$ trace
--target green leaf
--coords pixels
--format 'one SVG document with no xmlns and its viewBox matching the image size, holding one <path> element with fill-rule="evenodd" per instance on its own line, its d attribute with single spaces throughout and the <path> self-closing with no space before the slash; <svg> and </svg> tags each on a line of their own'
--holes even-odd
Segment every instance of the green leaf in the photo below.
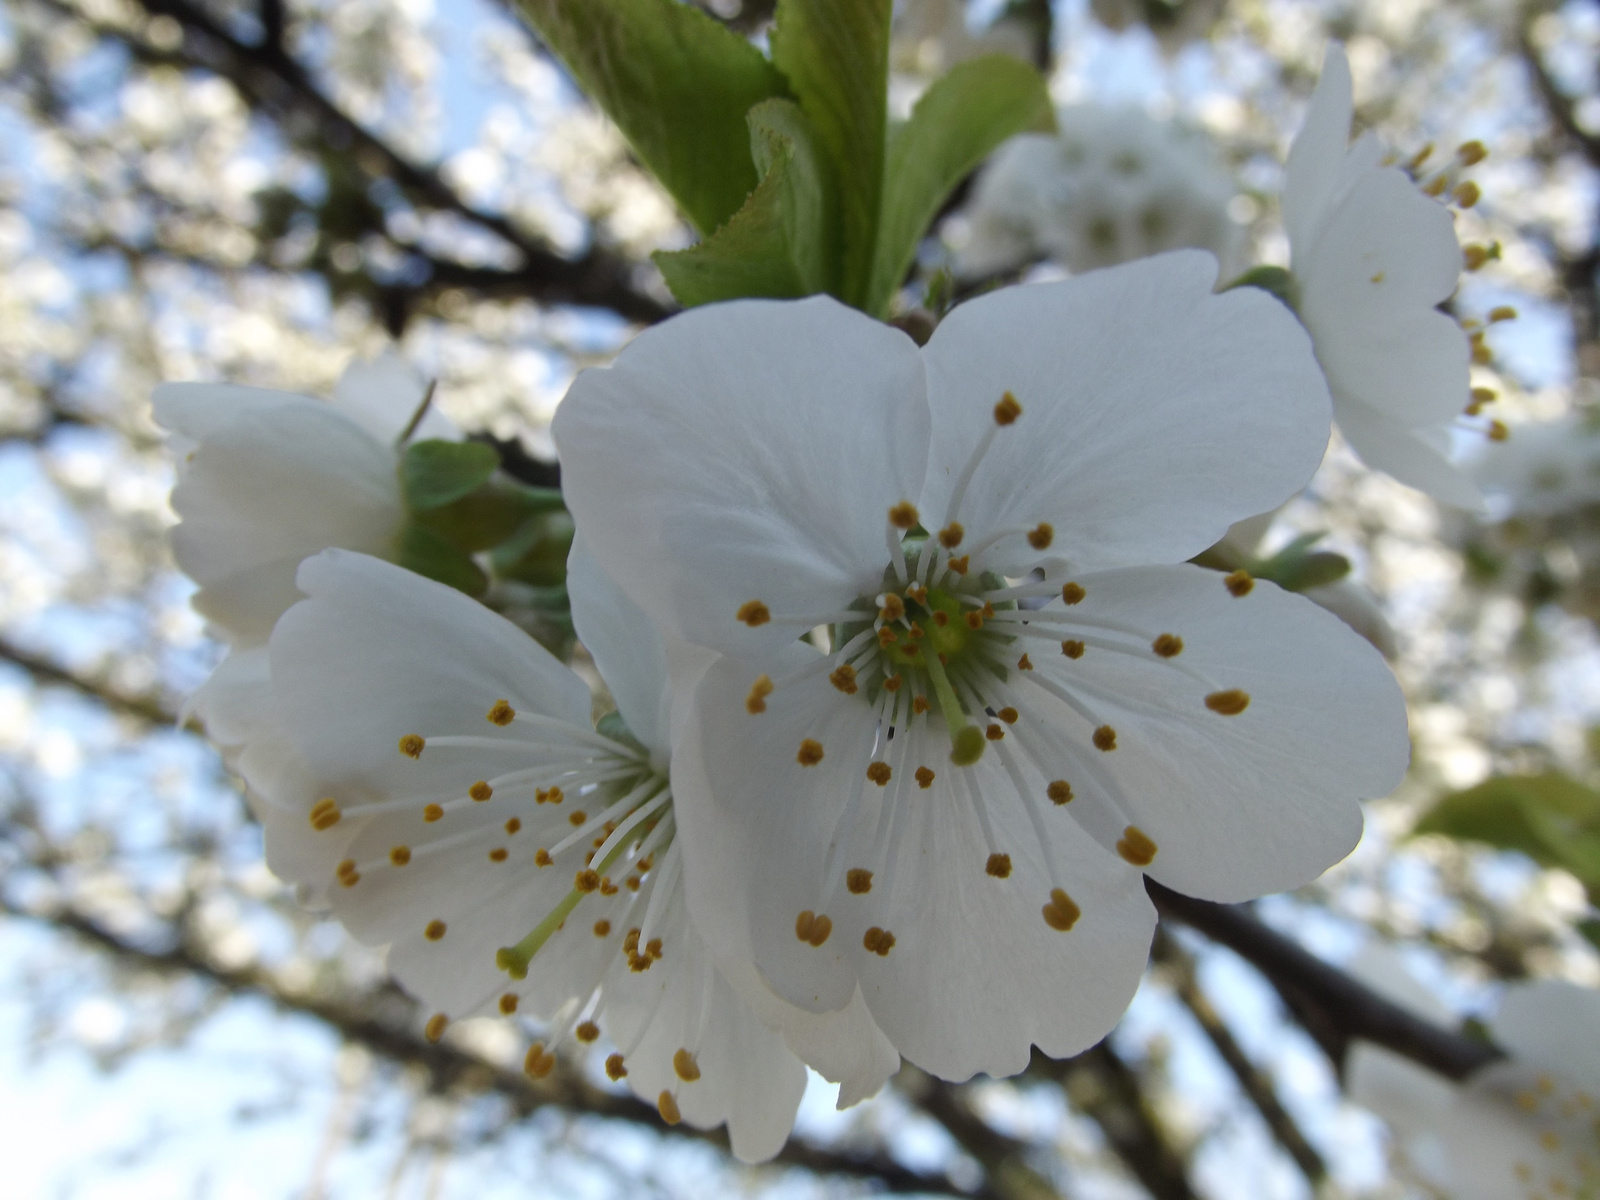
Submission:
<svg viewBox="0 0 1600 1200">
<path fill-rule="evenodd" d="M 833 163 L 840 183 L 840 218 L 843 264 L 837 295 L 860 308 L 866 295 L 872 267 L 882 196 L 887 128 L 888 53 L 892 0 L 779 0 L 771 40 L 772 60 L 783 73 Z"/>
<path fill-rule="evenodd" d="M 614 120 L 639 158 L 659 180 L 702 234 L 710 234 L 737 212 L 758 180 L 750 155 L 744 114 L 761 100 L 788 94 L 782 75 L 752 44 L 693 6 L 673 0 L 518 0 L 518 7 L 593 100 Z"/>
<path fill-rule="evenodd" d="M 505 479 L 494 479 L 475 491 L 445 506 L 424 512 L 413 512 L 414 519 L 468 552 L 493 549 L 517 535 L 533 517 L 554 512 L 564 513 L 564 503 L 560 492 L 552 489 L 533 488 Z"/>
<path fill-rule="evenodd" d="M 492 558 L 496 576 L 501 579 L 511 580 L 540 587 L 553 587 L 565 584 L 567 560 L 574 536 L 574 526 L 569 514 L 560 511 L 548 513 L 528 522 L 515 537 L 495 549 Z"/>
<path fill-rule="evenodd" d="M 821 149 L 809 119 L 793 102 L 773 99 L 754 106 L 748 114 L 752 155 L 762 175 L 761 183 L 732 218 L 710 238 L 684 251 L 658 253 L 653 257 L 678 301 L 686 307 L 741 297 L 793 298 L 834 290 L 840 254 L 837 221 L 837 202 L 832 165 Z"/>
<path fill-rule="evenodd" d="M 1484 842 L 1499 848 L 1520 851 L 1544 866 L 1568 869 L 1584 883 L 1592 895 L 1600 894 L 1600 792 L 1561 774 L 1551 773 L 1499 777 L 1441 799 L 1417 825 L 1415 832 L 1442 834 L 1466 841 Z"/>
<path fill-rule="evenodd" d="M 409 443 L 402 458 L 400 472 L 403 493 L 408 507 L 414 511 L 426 511 L 447 505 L 475 491 L 489 479 L 500 465 L 499 454 L 494 448 L 479 442 L 431 439 Z"/>
<path fill-rule="evenodd" d="M 893 130 L 890 137 L 882 209 L 865 308 L 871 314 L 882 315 L 909 267 L 919 242 L 949 193 L 1003 141 L 1021 132 L 1053 129 L 1054 115 L 1045 80 L 1036 69 L 1008 55 L 989 55 L 960 64 L 933 84 L 917 103 L 909 120 Z"/>
<path fill-rule="evenodd" d="M 424 525 L 411 520 L 399 534 L 397 564 L 416 573 L 445 584 L 474 597 L 482 596 L 489 580 L 468 553 L 445 537 Z"/>
<path fill-rule="evenodd" d="M 1312 547 L 1326 534 L 1319 531 L 1299 536 L 1270 558 L 1250 561 L 1246 566 L 1252 575 L 1276 583 L 1286 590 L 1300 592 L 1335 582 L 1349 574 L 1352 566 L 1347 558 L 1334 552 L 1313 551 Z"/>
</svg>

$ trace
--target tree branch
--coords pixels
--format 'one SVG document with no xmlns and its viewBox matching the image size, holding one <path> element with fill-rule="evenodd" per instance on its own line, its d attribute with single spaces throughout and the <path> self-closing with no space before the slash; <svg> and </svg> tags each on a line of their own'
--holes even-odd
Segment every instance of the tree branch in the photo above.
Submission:
<svg viewBox="0 0 1600 1200">
<path fill-rule="evenodd" d="M 28 672 L 36 681 L 66 686 L 116 712 L 156 725 L 177 725 L 178 715 L 153 694 L 139 694 L 123 692 L 101 681 L 75 673 L 43 656 L 15 645 L 7 640 L 0 638 L 0 661 L 10 662 Z"/>
<path fill-rule="evenodd" d="M 1245 906 L 1219 904 L 1183 896 L 1146 877 L 1146 888 L 1162 917 L 1183 923 L 1239 954 L 1264 974 L 1296 1017 L 1337 1066 L 1341 1065 L 1353 1039 L 1372 1041 L 1452 1079 L 1460 1079 L 1504 1056 L 1498 1048 L 1442 1029 L 1401 1008 L 1315 956 L 1290 939 L 1266 926 Z"/>
</svg>

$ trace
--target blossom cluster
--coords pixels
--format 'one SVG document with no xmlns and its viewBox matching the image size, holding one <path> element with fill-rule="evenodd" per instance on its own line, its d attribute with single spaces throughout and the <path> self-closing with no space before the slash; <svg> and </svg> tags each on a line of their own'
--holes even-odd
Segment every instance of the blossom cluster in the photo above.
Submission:
<svg viewBox="0 0 1600 1200">
<path fill-rule="evenodd" d="M 1390 793 L 1409 761 L 1404 700 L 1381 655 L 1336 616 L 1267 580 L 1193 564 L 1238 522 L 1271 513 L 1308 485 L 1336 422 L 1367 462 L 1456 504 L 1476 502 L 1438 440 L 1467 399 L 1468 336 L 1438 311 L 1462 265 L 1447 209 L 1363 141 L 1348 150 L 1350 75 L 1335 50 L 1289 163 L 1284 212 L 1294 253 L 1289 289 L 1219 288 L 1217 259 L 1201 249 L 1158 254 L 1054 282 L 998 289 L 954 308 L 924 344 L 830 298 L 731 301 L 690 310 L 641 333 L 610 365 L 580 373 L 555 417 L 565 502 L 578 529 L 564 573 L 576 634 L 605 687 L 600 691 L 441 567 L 440 539 L 480 558 L 495 541 L 464 533 L 493 479 L 430 475 L 425 507 L 418 465 L 477 461 L 421 380 L 391 357 L 353 367 L 331 402 L 199 383 L 166 385 L 155 404 L 180 453 L 175 556 L 200 587 L 195 603 L 231 650 L 192 705 L 247 786 L 272 868 L 366 943 L 389 947 L 389 970 L 428 1007 L 428 1037 L 471 1015 L 530 1018 L 526 1073 L 549 1075 L 562 1047 L 584 1047 L 671 1123 L 726 1124 L 739 1157 L 770 1158 L 786 1139 L 810 1067 L 839 1084 L 841 1107 L 873 1094 L 904 1059 L 949 1080 L 1022 1071 L 1033 1049 L 1069 1056 L 1102 1038 L 1126 1009 L 1146 963 L 1155 920 L 1146 878 L 1195 897 L 1234 902 L 1305 884 L 1349 853 L 1362 833 L 1360 801 Z"/>
</svg>

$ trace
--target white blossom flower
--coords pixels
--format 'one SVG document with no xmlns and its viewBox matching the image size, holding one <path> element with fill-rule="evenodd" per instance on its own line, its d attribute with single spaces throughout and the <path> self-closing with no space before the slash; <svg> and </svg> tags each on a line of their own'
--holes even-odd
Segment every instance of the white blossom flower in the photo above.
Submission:
<svg viewBox="0 0 1600 1200">
<path fill-rule="evenodd" d="M 1346 1075 L 1351 1099 L 1382 1116 L 1395 1132 L 1402 1152 L 1419 1176 L 1455 1200 L 1537 1200 L 1565 1196 L 1583 1199 L 1600 1195 L 1600 991 L 1549 980 L 1509 986 L 1488 1028 L 1492 1037 L 1510 1056 L 1456 1083 L 1382 1047 L 1357 1041 L 1347 1058 Z M 1357 973 L 1390 998 L 1444 1028 L 1455 1024 L 1451 1012 L 1409 975 L 1392 951 L 1367 952 L 1357 961 Z"/>
<path fill-rule="evenodd" d="M 958 64 L 982 55 L 1000 53 L 1031 62 L 1033 58 L 1032 38 L 1024 22 L 1003 16 L 987 29 L 975 33 L 967 24 L 964 0 L 907 0 L 895 17 L 892 28 L 891 61 L 894 70 L 929 77 L 938 76 Z"/>
<path fill-rule="evenodd" d="M 1298 313 L 1311 335 L 1333 397 L 1335 424 L 1357 455 L 1368 465 L 1453 506 L 1476 509 L 1480 502 L 1475 485 L 1450 458 L 1450 429 L 1469 404 L 1469 343 L 1459 324 L 1436 307 L 1454 293 L 1464 260 L 1449 207 L 1428 196 L 1400 167 L 1385 165 L 1383 146 L 1371 132 L 1348 144 L 1353 109 L 1351 75 L 1343 50 L 1331 45 L 1303 126 L 1288 155 L 1282 210 L 1291 248 L 1291 269 Z M 1434 178 L 1448 182 L 1453 166 Z"/>
<path fill-rule="evenodd" d="M 1158 122 L 1137 108 L 1077 105 L 1059 110 L 1057 134 L 1021 134 L 1009 140 L 995 153 L 979 178 L 965 216 L 965 236 L 956 253 L 956 273 L 968 278 L 983 277 L 1047 256 L 1076 273 L 1184 247 L 1209 249 L 1226 264 L 1235 254 L 1239 232 L 1227 209 L 1237 190 L 1204 135 L 1171 122 Z"/>
<path fill-rule="evenodd" d="M 568 502 L 605 570 L 670 633 L 723 653 L 701 680 L 676 760 L 691 912 L 710 941 L 746 950 L 780 996 L 819 1013 L 863 995 L 875 1020 L 906 1058 L 948 1079 L 1022 1070 L 1032 1043 L 1054 1056 L 1097 1041 L 1124 1010 L 1144 966 L 1154 918 L 1140 872 L 1190 894 L 1232 901 L 1303 883 L 1351 850 L 1362 828 L 1356 798 L 1389 792 L 1408 759 L 1402 699 L 1380 657 L 1329 614 L 1272 586 L 1185 565 L 1240 517 L 1272 509 L 1311 476 L 1328 435 L 1328 398 L 1304 333 L 1279 303 L 1249 288 L 1214 296 L 1215 260 L 1187 251 L 1057 283 L 999 290 L 955 309 L 925 346 L 828 299 L 707 305 L 643 332 L 611 366 L 580 374 L 554 420 Z M 797 638 L 825 624 L 827 651 Z"/>
<path fill-rule="evenodd" d="M 1557 516 L 1600 503 L 1600 420 L 1591 412 L 1569 414 L 1562 419 L 1518 425 L 1509 440 L 1489 444 L 1473 465 L 1475 478 L 1483 489 L 1502 498 L 1507 515 L 1530 517 Z"/>
<path fill-rule="evenodd" d="M 688 921 L 675 819 L 665 650 L 643 614 L 630 606 L 579 551 L 569 576 L 577 628 L 616 700 L 619 716 L 592 724 L 590 692 L 582 680 L 514 625 L 459 592 L 368 556 L 331 549 L 304 562 L 297 578 L 306 598 L 282 616 L 269 642 L 272 728 L 255 730 L 276 749 L 274 761 L 245 776 L 261 797 L 269 860 L 367 944 L 389 945 L 389 969 L 402 984 L 436 1010 L 428 1035 L 438 1037 L 449 1019 L 481 1014 L 531 1014 L 549 1023 L 549 1034 L 529 1049 L 524 1068 L 536 1078 L 550 1071 L 558 1043 L 610 1037 L 607 1073 L 657 1105 L 664 1119 L 706 1127 L 727 1122 L 734 1153 L 747 1160 L 768 1158 L 783 1146 L 806 1074 L 790 1043 L 843 1085 L 842 1104 L 875 1092 L 899 1060 L 860 1002 L 825 1017 L 794 1009 L 766 991 L 749 962 L 723 967 Z"/>
</svg>

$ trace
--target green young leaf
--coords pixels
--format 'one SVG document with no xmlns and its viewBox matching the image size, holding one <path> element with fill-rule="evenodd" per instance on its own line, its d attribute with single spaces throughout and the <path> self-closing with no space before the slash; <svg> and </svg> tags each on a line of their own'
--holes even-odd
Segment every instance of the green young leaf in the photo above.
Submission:
<svg viewBox="0 0 1600 1200">
<path fill-rule="evenodd" d="M 488 578 L 467 552 L 439 533 L 415 521 L 409 521 L 399 535 L 396 560 L 399 565 L 418 574 L 445 584 L 474 597 L 481 596 L 487 588 Z"/>
<path fill-rule="evenodd" d="M 1436 833 L 1522 852 L 1546 867 L 1561 867 L 1574 873 L 1593 894 L 1600 894 L 1600 792 L 1561 774 L 1553 772 L 1535 775 L 1499 777 L 1441 799 L 1416 827 L 1416 833 Z"/>
<path fill-rule="evenodd" d="M 960 64 L 933 84 L 917 103 L 909 120 L 891 132 L 881 217 L 864 309 L 881 316 L 909 267 L 918 244 L 949 193 L 1003 141 L 1019 132 L 1053 129 L 1054 117 L 1046 82 L 1036 69 L 1008 55 L 990 55 Z"/>
<path fill-rule="evenodd" d="M 801 109 L 789 101 L 773 99 L 754 106 L 748 114 L 751 152 L 763 179 L 741 209 L 711 237 L 688 250 L 658 253 L 653 257 L 678 301 L 686 307 L 741 297 L 793 298 L 835 290 L 840 255 L 837 222 L 837 202 L 832 165 L 816 141 L 815 130 Z"/>
<path fill-rule="evenodd" d="M 556 587 L 566 582 L 566 564 L 574 536 L 574 526 L 569 514 L 563 510 L 547 513 L 527 522 L 515 537 L 496 548 L 491 556 L 496 577 L 539 587 Z"/>
<path fill-rule="evenodd" d="M 737 212 L 758 180 L 749 150 L 744 114 L 760 100 L 788 94 L 782 75 L 753 45 L 694 6 L 674 0 L 517 0 L 519 9 L 596 103 L 614 120 L 642 162 L 651 170 L 702 234 L 710 234 Z"/>
<path fill-rule="evenodd" d="M 839 183 L 843 263 L 837 295 L 847 302 L 862 307 L 871 273 L 882 196 L 887 128 L 888 53 L 892 0 L 779 0 L 771 40 L 772 60 L 785 77 L 833 163 Z"/>
<path fill-rule="evenodd" d="M 443 507 L 473 492 L 483 485 L 499 467 L 500 457 L 494 448 L 479 442 L 430 439 L 411 443 L 405 449 L 400 468 L 402 491 L 408 507 L 415 512 L 423 512 Z"/>
<path fill-rule="evenodd" d="M 1326 535 L 1319 531 L 1298 536 L 1270 558 L 1253 560 L 1246 567 L 1254 577 L 1268 580 L 1289 591 L 1301 592 L 1335 582 L 1349 574 L 1351 567 L 1349 560 L 1342 555 L 1326 551 L 1313 551 L 1312 547 Z"/>
<path fill-rule="evenodd" d="M 473 552 L 493 549 L 516 536 L 533 517 L 554 512 L 565 514 L 561 492 L 551 489 L 533 488 L 502 478 L 497 478 L 450 504 L 423 512 L 413 512 L 414 519 L 466 551 Z"/>
</svg>

